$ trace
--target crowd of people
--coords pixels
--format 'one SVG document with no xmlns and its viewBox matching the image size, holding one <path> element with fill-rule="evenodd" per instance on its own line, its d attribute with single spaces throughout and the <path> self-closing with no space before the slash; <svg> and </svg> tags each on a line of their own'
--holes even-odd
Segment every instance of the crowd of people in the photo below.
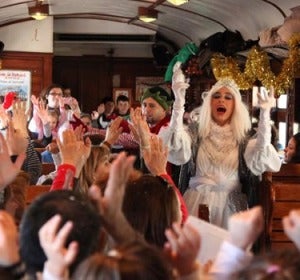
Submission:
<svg viewBox="0 0 300 280">
<path fill-rule="evenodd" d="M 270 252 L 266 255 L 254 254 L 251 249 L 264 229 L 263 209 L 259 204 L 258 190 L 260 177 L 266 171 L 279 172 L 282 162 L 276 150 L 271 143 L 270 111 L 274 100 L 273 90 L 258 93 L 260 112 L 258 127 L 255 135 L 250 134 L 251 124 L 249 112 L 234 81 L 230 79 L 221 79 L 208 91 L 202 94 L 203 104 L 191 112 L 188 123 L 184 121 L 186 89 L 190 86 L 181 68 L 181 63 L 177 62 L 173 68 L 172 89 L 174 100 L 166 90 L 160 87 L 152 87 L 145 91 L 141 98 L 141 107 L 131 108 L 129 98 L 120 94 L 115 103 L 111 98 L 105 98 L 97 110 L 90 114 L 82 112 L 76 99 L 59 85 L 53 84 L 43 91 L 39 98 L 32 95 L 32 116 L 29 123 L 25 105 L 19 101 L 15 101 L 10 111 L 0 107 L 1 130 L 0 137 L 0 251 L 0 279 L 43 279 L 47 280 L 92 279 L 298 279 L 300 264 L 300 209 L 292 210 L 282 221 L 284 232 L 295 245 L 295 251 Z M 202 235 L 194 225 L 189 222 L 188 216 L 198 216 L 199 204 L 208 206 L 209 222 L 227 231 L 228 237 L 222 244 L 215 258 L 207 263 L 200 263 L 198 259 Z M 50 191 L 36 198 L 29 206 L 25 205 L 25 187 L 38 183 L 51 184 Z M 285 163 L 299 162 L 299 132 L 290 139 L 285 152 Z M 41 180 L 41 162 L 54 162 L 56 170 Z M 184 188 L 178 188 L 178 167 L 187 184 Z M 131 154 L 122 150 L 136 149 L 139 153 Z"/>
</svg>

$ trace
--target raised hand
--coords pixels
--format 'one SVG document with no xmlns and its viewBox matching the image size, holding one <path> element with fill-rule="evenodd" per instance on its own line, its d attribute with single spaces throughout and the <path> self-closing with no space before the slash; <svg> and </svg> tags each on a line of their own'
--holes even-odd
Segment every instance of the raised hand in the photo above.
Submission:
<svg viewBox="0 0 300 280">
<path fill-rule="evenodd" d="M 106 130 L 105 141 L 112 145 L 117 141 L 119 137 L 122 132 L 123 129 L 120 125 L 123 119 L 121 118 L 123 117 L 117 117 L 116 119 L 112 120 L 110 124 L 107 128 Z"/>
<path fill-rule="evenodd" d="M 282 221 L 285 234 L 293 241 L 296 247 L 300 250 L 300 209 L 294 209 L 296 210 L 291 210 L 287 216 L 283 217 Z"/>
<path fill-rule="evenodd" d="M 271 87 L 270 91 L 269 91 L 263 87 L 261 87 L 260 90 L 261 91 L 257 93 L 258 100 L 258 104 L 261 109 L 266 110 L 270 110 L 271 108 L 276 106 L 276 101 L 274 95 L 274 89 L 275 88 Z"/>
<path fill-rule="evenodd" d="M 110 169 L 108 182 L 104 192 L 103 198 L 100 193 L 94 192 L 93 191 L 94 188 L 91 189 L 91 197 L 96 199 L 100 214 L 106 220 L 113 220 L 115 216 L 121 212 L 122 205 L 125 189 L 126 184 L 130 174 L 133 169 L 134 156 L 129 156 L 127 157 L 125 152 L 120 152 L 117 156 L 115 160 L 113 161 Z"/>
<path fill-rule="evenodd" d="M 31 98 L 30 99 L 32 103 L 34 106 L 34 107 L 38 106 L 40 102 L 41 102 L 39 98 L 38 99 L 35 95 L 31 95 Z"/>
<path fill-rule="evenodd" d="M 92 111 L 91 115 L 92 119 L 93 120 L 97 120 L 99 116 L 99 113 L 96 111 Z"/>
<path fill-rule="evenodd" d="M 48 123 L 49 122 L 48 107 L 47 105 L 42 102 L 39 102 L 38 106 L 37 104 L 35 108 L 36 113 L 41 120 L 43 124 L 44 125 Z"/>
<path fill-rule="evenodd" d="M 70 164 L 76 167 L 76 173 L 75 177 L 77 177 L 79 174 L 83 166 L 90 154 L 91 150 L 91 142 L 89 138 L 87 137 L 84 141 L 82 140 L 77 140 L 77 137 L 75 133 L 72 129 L 68 129 L 62 132 L 62 139 L 57 138 L 57 143 L 59 148 L 62 161 L 63 164 Z"/>
<path fill-rule="evenodd" d="M 7 127 L 9 119 L 9 117 L 2 105 L 0 105 L 0 128 L 4 128 Z"/>
<path fill-rule="evenodd" d="M 148 124 L 147 124 L 145 116 L 142 115 L 142 111 L 140 107 L 135 108 L 137 109 L 131 109 L 130 112 L 130 117 L 132 124 L 129 125 L 132 133 L 133 133 L 134 137 L 140 144 L 141 149 L 146 148 L 144 147 L 149 147 L 150 129 Z"/>
<path fill-rule="evenodd" d="M 245 250 L 254 243 L 262 231 L 263 229 L 263 215 L 261 206 L 256 206 L 249 210 L 240 212 L 233 215 L 229 218 L 228 228 L 230 236 L 230 242 L 243 250 Z"/>
<path fill-rule="evenodd" d="M 20 261 L 18 241 L 18 232 L 14 219 L 6 212 L 2 210 L 0 210 L 0 265 L 3 266 L 10 266 Z"/>
<path fill-rule="evenodd" d="M 14 129 L 19 131 L 22 136 L 23 134 L 23 137 L 28 137 L 28 133 L 27 124 L 28 115 L 26 111 L 26 102 L 22 101 L 16 101 L 13 106 L 13 112 L 12 121 Z"/>
<path fill-rule="evenodd" d="M 2 134 L 0 132 L 0 163 L 1 161 L 0 168 L 0 189 L 5 187 L 13 181 L 19 172 L 22 165 L 24 161 L 26 156 L 24 152 L 18 155 L 16 160 L 15 163 L 12 162 L 8 150 L 7 144 Z"/>
<path fill-rule="evenodd" d="M 166 169 L 167 161 L 168 151 L 167 147 L 163 144 L 162 140 L 156 135 L 150 135 L 152 136 L 148 139 L 149 143 L 148 142 L 149 147 L 147 148 L 142 149 L 142 155 L 146 166 L 150 172 L 151 174 L 156 175 L 166 174 L 167 173 Z"/>
<path fill-rule="evenodd" d="M 135 156 L 126 156 L 126 152 L 120 152 L 112 163 L 110 170 L 108 182 L 103 195 L 102 196 L 101 191 L 98 186 L 94 185 L 89 188 L 89 195 L 95 202 L 98 208 L 101 219 L 108 232 L 117 242 L 121 242 L 128 241 L 137 237 L 136 233 L 129 224 L 124 215 L 122 211 L 122 207 L 126 184 L 130 174 L 133 169 L 133 164 L 135 160 Z"/>
<path fill-rule="evenodd" d="M 27 137 L 27 134 L 23 134 L 26 133 L 23 129 L 15 129 L 12 121 L 9 121 L 6 134 L 6 138 L 8 151 L 11 156 L 14 155 L 19 155 L 25 153 L 28 145 L 29 141 Z"/>
<path fill-rule="evenodd" d="M 200 249 L 201 242 L 201 238 L 197 230 L 193 226 L 186 223 L 182 228 L 179 223 L 173 223 L 172 229 L 168 229 L 164 232 L 168 240 L 164 247 L 164 251 L 167 255 L 171 261 L 173 265 L 178 271 L 180 275 L 187 275 L 198 269 L 199 265 L 197 261 L 197 256 Z"/>
<path fill-rule="evenodd" d="M 189 86 L 189 84 L 184 80 L 186 80 L 184 74 L 181 69 L 181 64 L 182 63 L 178 62 L 174 65 L 173 70 L 172 85 L 172 89 L 174 93 L 175 97 L 175 101 L 173 106 L 184 106 L 185 102 L 185 96 L 186 90 Z"/>
<path fill-rule="evenodd" d="M 83 141 L 84 139 L 85 129 L 82 125 L 77 126 L 74 130 L 73 130 L 77 141 Z"/>
<path fill-rule="evenodd" d="M 67 239 L 73 227 L 73 223 L 70 221 L 67 222 L 59 229 L 62 219 L 60 215 L 55 215 L 46 222 L 40 229 L 38 234 L 39 236 L 40 244 L 47 258 L 45 265 L 45 269 L 53 276 L 58 277 L 55 279 L 62 279 L 67 273 L 69 267 L 74 261 L 78 253 L 79 249 L 77 241 L 72 241 L 66 248 Z"/>
</svg>

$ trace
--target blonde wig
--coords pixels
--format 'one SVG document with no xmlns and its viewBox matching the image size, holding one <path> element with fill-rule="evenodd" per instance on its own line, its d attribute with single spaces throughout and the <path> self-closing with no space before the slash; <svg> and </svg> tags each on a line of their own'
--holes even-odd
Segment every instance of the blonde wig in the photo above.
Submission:
<svg viewBox="0 0 300 280">
<path fill-rule="evenodd" d="M 211 105 L 211 101 L 212 95 L 223 87 L 226 87 L 233 96 L 235 102 L 234 111 L 230 123 L 234 136 L 238 143 L 241 143 L 251 128 L 251 121 L 247 106 L 243 103 L 239 89 L 235 82 L 233 80 L 226 78 L 218 81 L 209 91 L 202 94 L 203 102 L 202 106 L 195 109 L 191 116 L 193 120 L 197 120 L 199 127 L 199 135 L 201 139 L 207 137 L 210 131 L 212 119 Z"/>
</svg>

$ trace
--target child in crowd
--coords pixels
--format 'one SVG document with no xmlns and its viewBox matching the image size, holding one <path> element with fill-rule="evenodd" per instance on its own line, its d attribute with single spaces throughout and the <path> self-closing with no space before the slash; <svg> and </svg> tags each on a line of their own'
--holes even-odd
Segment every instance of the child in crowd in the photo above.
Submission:
<svg viewBox="0 0 300 280">
<path fill-rule="evenodd" d="M 288 144 L 284 150 L 284 162 L 287 163 L 300 163 L 300 132 L 299 132 L 295 134 L 289 139 Z"/>
</svg>

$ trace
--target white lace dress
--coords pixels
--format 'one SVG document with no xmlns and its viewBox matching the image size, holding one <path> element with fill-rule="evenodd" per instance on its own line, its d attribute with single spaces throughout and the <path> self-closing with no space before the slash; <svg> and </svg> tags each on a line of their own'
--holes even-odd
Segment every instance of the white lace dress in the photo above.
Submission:
<svg viewBox="0 0 300 280">
<path fill-rule="evenodd" d="M 233 213 L 234 209 L 230 209 L 230 205 L 227 200 L 229 192 L 241 189 L 238 176 L 238 145 L 234 138 L 229 125 L 222 127 L 213 124 L 209 136 L 201 141 L 198 151 L 196 165 L 196 175 L 190 179 L 189 187 L 184 196 L 188 209 L 191 215 L 198 215 L 198 210 L 199 204 L 207 204 L 209 207 L 210 221 L 217 225 L 224 227 L 226 227 L 227 218 Z"/>
<path fill-rule="evenodd" d="M 201 140 L 196 161 L 196 172 L 194 177 L 190 178 L 189 187 L 185 193 L 184 198 L 190 215 L 198 216 L 198 210 L 199 204 L 207 204 L 209 209 L 209 214 L 210 222 L 224 228 L 227 228 L 228 217 L 238 211 L 234 201 L 230 200 L 229 192 L 239 192 L 243 196 L 238 176 L 239 154 L 239 147 L 228 124 L 222 127 L 213 122 L 212 123 L 209 136 Z M 251 139 L 247 145 L 244 156 L 247 166 L 255 175 L 259 175 L 266 171 L 278 171 L 280 167 L 280 160 L 274 147 L 270 144 L 261 145 L 256 139 Z M 169 127 L 161 131 L 159 135 L 169 147 L 169 161 L 176 164 L 185 164 L 190 158 L 192 141 L 187 129 L 173 129 Z"/>
</svg>

